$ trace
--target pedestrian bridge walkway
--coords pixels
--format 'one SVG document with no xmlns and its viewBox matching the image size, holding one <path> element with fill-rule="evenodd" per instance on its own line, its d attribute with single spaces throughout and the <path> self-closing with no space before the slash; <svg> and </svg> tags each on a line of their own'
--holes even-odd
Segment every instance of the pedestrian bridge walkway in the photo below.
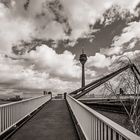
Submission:
<svg viewBox="0 0 140 140">
<path fill-rule="evenodd" d="M 65 100 L 52 100 L 47 104 L 31 119 L 22 127 L 9 139 L 12 140 L 51 140 L 78 140 L 78 138 L 77 133 L 75 129 L 69 113 Z"/>
<path fill-rule="evenodd" d="M 4 105 L 0 105 L 0 139 L 6 139 L 2 136 L 12 129 L 18 130 L 7 138 L 10 140 L 80 140 L 136 140 L 140 140 L 140 137 L 131 132 L 124 128 L 92 109 L 88 107 L 76 99 L 69 95 L 65 96 L 66 100 L 53 100 L 50 95 L 47 95 L 38 97 L 17 102 Z M 38 111 L 36 114 L 21 127 L 17 129 L 19 124 L 25 119 L 32 115 L 32 113 Z"/>
</svg>

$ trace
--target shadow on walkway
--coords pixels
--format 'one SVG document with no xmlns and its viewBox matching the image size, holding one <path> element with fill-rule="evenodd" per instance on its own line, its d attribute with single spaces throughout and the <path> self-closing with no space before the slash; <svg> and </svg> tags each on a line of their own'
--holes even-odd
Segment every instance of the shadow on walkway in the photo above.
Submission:
<svg viewBox="0 0 140 140">
<path fill-rule="evenodd" d="M 11 140 L 78 140 L 78 136 L 76 132 L 76 130 L 70 116 L 65 100 L 52 100 L 47 104 L 30 120 L 17 131 L 10 139 Z"/>
</svg>

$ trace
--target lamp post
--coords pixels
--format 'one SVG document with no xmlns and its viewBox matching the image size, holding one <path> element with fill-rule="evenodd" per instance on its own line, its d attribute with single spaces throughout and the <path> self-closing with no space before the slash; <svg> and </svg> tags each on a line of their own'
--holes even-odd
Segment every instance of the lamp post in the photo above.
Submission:
<svg viewBox="0 0 140 140">
<path fill-rule="evenodd" d="M 81 86 L 84 87 L 85 85 L 85 64 L 87 60 L 87 57 L 83 50 L 82 49 L 82 54 L 80 55 L 79 60 L 82 65 L 82 82 Z"/>
</svg>

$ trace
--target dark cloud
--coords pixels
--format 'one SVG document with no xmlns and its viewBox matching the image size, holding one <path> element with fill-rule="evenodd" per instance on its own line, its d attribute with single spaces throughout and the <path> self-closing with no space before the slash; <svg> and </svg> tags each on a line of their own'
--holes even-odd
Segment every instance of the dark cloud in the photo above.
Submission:
<svg viewBox="0 0 140 140">
<path fill-rule="evenodd" d="M 24 5 L 25 10 L 27 10 L 29 6 L 30 2 L 30 0 L 27 0 L 25 4 Z"/>
<path fill-rule="evenodd" d="M 11 0 L 0 0 L 0 2 L 4 4 L 7 8 L 9 8 L 11 3 Z"/>
<path fill-rule="evenodd" d="M 27 49 L 23 46 L 19 45 L 17 46 L 18 45 L 12 47 L 12 49 L 13 53 L 17 55 L 20 55 L 25 54 L 26 50 Z"/>
<path fill-rule="evenodd" d="M 89 38 L 90 36 L 94 36 L 94 37 L 92 42 L 90 42 L 88 37 L 84 38 L 81 38 L 77 39 L 77 43 L 72 47 L 64 47 L 71 41 L 69 40 L 64 41 L 59 41 L 58 46 L 58 48 L 56 48 L 57 52 L 61 53 L 66 49 L 70 51 L 74 54 L 76 53 L 76 58 L 78 59 L 81 52 L 82 47 L 84 47 L 86 52 L 88 56 L 92 56 L 93 55 L 97 52 L 100 52 L 101 48 L 111 48 L 111 46 L 113 42 L 114 37 L 119 36 L 123 33 L 123 29 L 127 27 L 130 22 L 136 21 L 139 19 L 136 16 L 131 14 L 130 11 L 129 11 L 125 9 L 119 9 L 121 8 L 117 5 L 115 5 L 113 6 L 104 12 L 103 17 L 97 20 L 95 24 L 89 24 L 89 31 L 90 29 Z M 133 41 L 134 40 L 130 40 L 130 41 L 124 44 L 124 52 L 126 52 L 128 47 Z M 97 29 L 99 29 L 97 32 L 93 31 Z M 67 46 L 69 46 L 68 44 Z M 136 46 L 138 46 L 137 44 Z M 109 24 L 106 24 L 107 23 Z"/>
<path fill-rule="evenodd" d="M 13 45 L 12 48 L 12 52 L 17 55 L 23 55 L 27 52 L 28 52 L 35 47 L 36 44 L 33 42 L 27 42 L 23 40 L 21 41 L 20 42 L 20 43 L 16 45 Z"/>
<path fill-rule="evenodd" d="M 43 44 L 47 45 L 48 46 L 53 47 L 53 44 L 55 44 L 55 41 L 52 39 L 45 40 L 41 39 L 38 39 L 36 38 L 30 41 L 31 42 L 22 41 L 24 40 L 20 41 L 20 44 L 14 45 L 12 47 L 12 52 L 17 55 L 25 55 L 23 54 L 28 53 L 33 50 L 36 50 L 36 47 L 38 47 L 42 45 Z"/>
<path fill-rule="evenodd" d="M 120 35 L 125 27 L 127 27 L 125 20 L 121 20 L 116 20 L 110 24 L 106 26 L 103 25 L 105 24 L 100 24 L 100 22 L 97 22 L 91 30 L 96 29 L 101 29 L 97 32 L 91 32 L 90 35 L 94 35 L 94 38 L 92 42 L 90 42 L 88 37 L 86 38 L 80 38 L 78 39 L 76 44 L 72 47 L 64 47 L 67 45 L 64 43 L 69 43 L 69 39 L 68 42 L 64 41 L 60 41 L 57 48 L 55 49 L 60 53 L 61 53 L 66 49 L 70 51 L 74 54 L 76 54 L 76 58 L 78 59 L 82 49 L 83 46 L 88 56 L 92 56 L 93 55 L 97 52 L 100 52 L 101 47 L 102 48 L 106 48 L 111 47 L 112 42 L 114 37 Z"/>
<path fill-rule="evenodd" d="M 59 0 L 57 0 L 47 3 L 47 5 L 49 9 L 54 15 L 54 20 L 63 25 L 64 30 L 65 34 L 69 36 L 70 34 L 71 36 L 72 28 L 70 26 L 68 19 L 64 13 L 65 11 L 64 12 L 64 7 L 62 5 Z"/>
<path fill-rule="evenodd" d="M 42 12 L 36 15 L 37 20 L 38 19 L 43 17 L 47 15 L 46 14 L 45 12 Z"/>
<path fill-rule="evenodd" d="M 134 10 L 137 11 L 139 8 L 140 10 L 140 3 L 138 3 Z"/>
<path fill-rule="evenodd" d="M 118 5 L 113 5 L 113 6 L 105 11 L 103 15 L 104 21 L 103 19 L 103 24 L 107 24 L 107 25 L 113 22 L 121 20 L 125 20 L 125 22 L 127 22 L 131 21 L 131 19 L 133 16 L 128 9 L 123 9 Z"/>
</svg>

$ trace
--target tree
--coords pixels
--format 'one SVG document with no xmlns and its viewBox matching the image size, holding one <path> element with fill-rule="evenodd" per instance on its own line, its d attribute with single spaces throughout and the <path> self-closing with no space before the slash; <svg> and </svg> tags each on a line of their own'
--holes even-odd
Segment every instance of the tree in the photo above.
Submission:
<svg viewBox="0 0 140 140">
<path fill-rule="evenodd" d="M 139 79 L 140 75 L 136 74 L 132 69 L 129 69 L 124 72 L 120 74 L 111 82 L 109 81 L 104 84 L 104 88 L 108 93 L 109 94 L 108 97 L 115 96 L 118 101 L 120 102 L 124 109 L 128 117 L 128 119 L 130 123 L 134 133 L 138 135 L 140 135 L 140 99 L 140 86 Z M 115 65 L 120 68 L 126 64 L 126 61 L 123 61 L 120 59 L 115 62 Z M 130 104 L 130 108 L 127 106 L 128 104 L 124 98 L 122 97 L 129 97 Z M 131 64 L 133 64 L 132 63 L 129 58 L 127 58 Z M 117 94 L 120 92 L 121 92 L 121 94 Z M 126 95 L 122 95 L 122 93 L 124 94 Z"/>
</svg>

